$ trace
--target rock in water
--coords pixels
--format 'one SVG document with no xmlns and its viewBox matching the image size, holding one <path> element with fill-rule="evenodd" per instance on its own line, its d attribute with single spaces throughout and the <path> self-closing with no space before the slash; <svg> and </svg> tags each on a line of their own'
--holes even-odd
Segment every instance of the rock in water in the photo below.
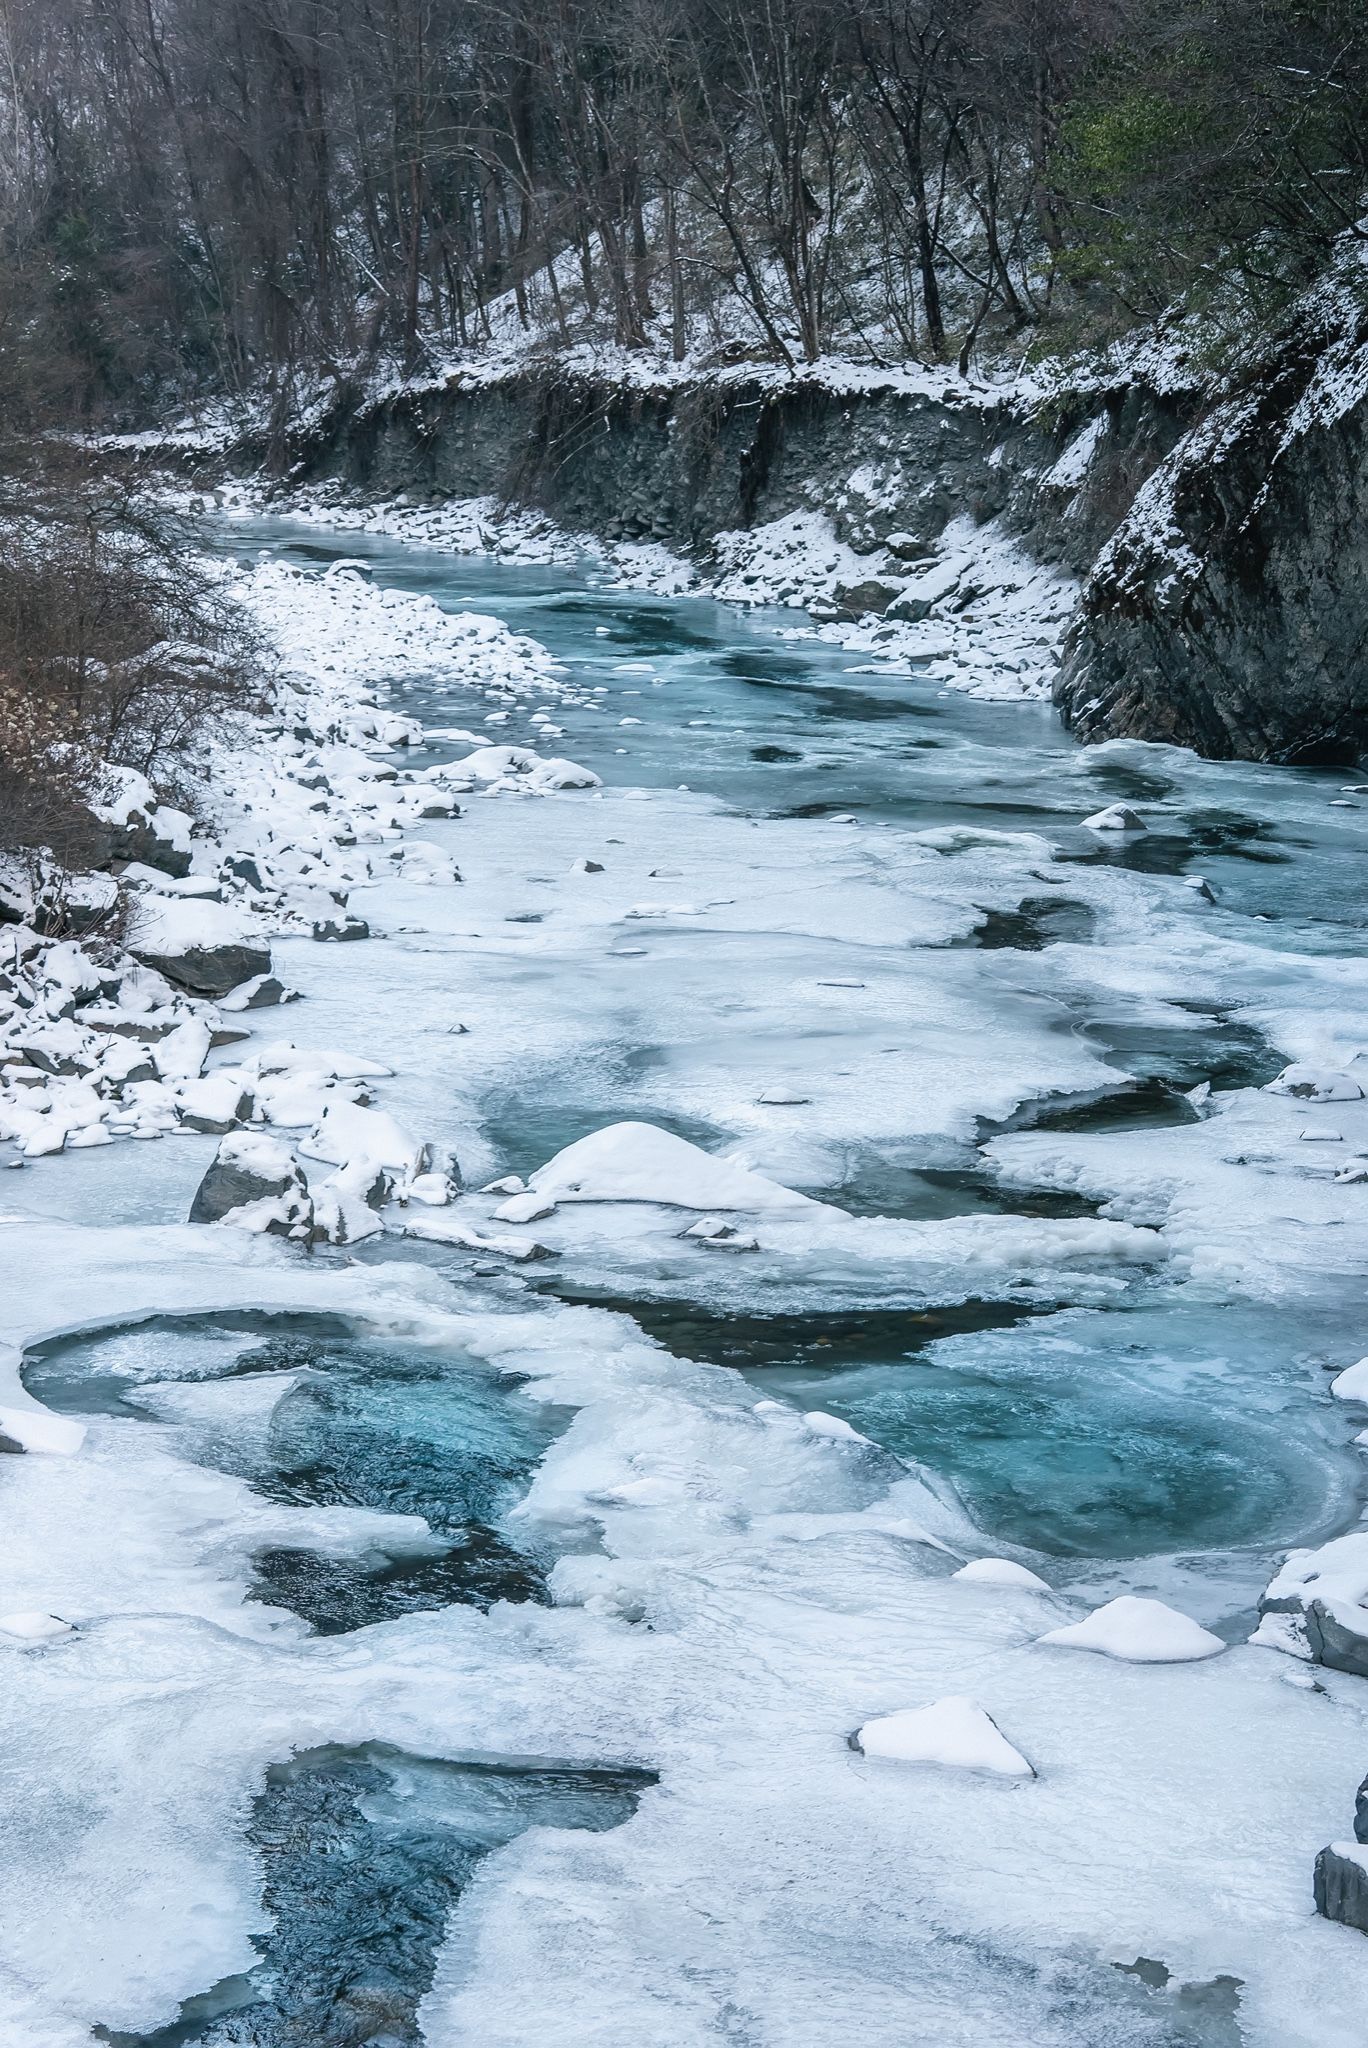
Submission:
<svg viewBox="0 0 1368 2048">
<path fill-rule="evenodd" d="M 1324 1917 L 1368 1934 L 1368 1847 L 1356 1841 L 1338 1841 L 1330 1844 L 1317 1855 L 1314 1871 L 1314 1892 L 1316 1909 Z"/>
<path fill-rule="evenodd" d="M 1143 832 L 1148 829 L 1144 821 L 1130 806 L 1118 803 L 1091 815 L 1083 821 L 1085 828 L 1105 832 Z"/>
<path fill-rule="evenodd" d="M 223 1140 L 194 1197 L 188 1220 L 192 1223 L 233 1222 L 245 1228 L 283 1236 L 307 1236 L 312 1226 L 312 1209 L 304 1176 L 288 1145 L 256 1133 L 234 1133 Z"/>
</svg>

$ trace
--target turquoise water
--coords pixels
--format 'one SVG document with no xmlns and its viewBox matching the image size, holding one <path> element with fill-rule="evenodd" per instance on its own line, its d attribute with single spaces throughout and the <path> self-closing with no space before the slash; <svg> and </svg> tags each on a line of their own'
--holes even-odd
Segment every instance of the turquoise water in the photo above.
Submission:
<svg viewBox="0 0 1368 2048">
<path fill-rule="evenodd" d="M 157 1417 L 156 1389 L 172 1384 L 234 1381 L 280 1391 L 263 1422 L 232 1414 L 179 1423 L 192 1457 L 247 1479 L 266 1498 L 296 1505 L 358 1507 L 423 1518 L 442 1544 L 439 1554 L 349 1559 L 306 1550 L 266 1549 L 255 1557 L 255 1597 L 297 1611 L 321 1633 L 336 1633 L 421 1608 L 545 1598 L 544 1558 L 508 1535 L 504 1519 L 525 1493 L 533 1468 L 568 1419 L 565 1412 L 527 1399 L 517 1385 L 469 1357 L 366 1340 L 328 1317 L 243 1317 L 169 1320 L 57 1343 L 31 1355 L 24 1377 L 31 1391 L 53 1408 L 80 1415 Z"/>
</svg>

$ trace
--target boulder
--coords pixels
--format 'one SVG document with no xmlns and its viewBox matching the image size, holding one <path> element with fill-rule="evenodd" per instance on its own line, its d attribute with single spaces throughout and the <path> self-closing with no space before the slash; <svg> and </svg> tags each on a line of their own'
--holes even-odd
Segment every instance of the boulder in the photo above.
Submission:
<svg viewBox="0 0 1368 2048">
<path fill-rule="evenodd" d="M 1330 1844 L 1318 1854 L 1314 1869 L 1314 1891 L 1316 1910 L 1325 1918 L 1368 1933 L 1368 1847 L 1356 1841 L 1338 1841 Z"/>
<path fill-rule="evenodd" d="M 1284 1649 L 1307 1660 L 1359 1676 L 1368 1677 L 1368 1533 L 1357 1529 L 1316 1548 L 1292 1550 L 1260 1599 L 1261 1622 L 1253 1640 L 1263 1646 Z"/>
<path fill-rule="evenodd" d="M 170 982 L 192 994 L 213 998 L 226 996 L 246 981 L 270 973 L 270 949 L 225 906 L 209 902 L 171 898 L 149 898 L 138 906 L 128 950 L 141 964 L 156 969 Z"/>
<path fill-rule="evenodd" d="M 246 1228 L 287 1237 L 308 1236 L 312 1228 L 312 1209 L 304 1176 L 290 1149 L 279 1141 L 256 1133 L 236 1133 L 224 1138 L 194 1197 L 188 1220 L 193 1223 L 235 1222 Z"/>
<path fill-rule="evenodd" d="M 321 943 L 355 941 L 370 938 L 370 926 L 365 920 L 351 915 L 341 915 L 315 922 L 312 928 L 312 938 Z"/>
<path fill-rule="evenodd" d="M 858 618 L 870 613 L 883 614 L 900 594 L 900 586 L 870 578 L 856 583 L 841 586 L 837 594 L 842 613 L 852 618 Z"/>
</svg>

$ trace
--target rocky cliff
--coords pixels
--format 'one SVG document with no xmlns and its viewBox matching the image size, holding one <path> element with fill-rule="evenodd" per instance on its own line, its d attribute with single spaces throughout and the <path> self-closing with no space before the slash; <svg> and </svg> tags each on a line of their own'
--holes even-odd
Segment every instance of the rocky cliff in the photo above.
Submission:
<svg viewBox="0 0 1368 2048">
<path fill-rule="evenodd" d="M 1309 295 L 1281 331 L 1247 357 L 1139 492 L 1087 579 L 1055 695 L 1066 722 L 1085 740 L 1126 733 L 1188 745 L 1209 756 L 1309 763 L 1353 762 L 1368 744 L 1368 680 L 1363 667 L 1368 631 L 1368 312 L 1360 279 L 1351 275 Z"/>
<path fill-rule="evenodd" d="M 873 556 L 892 536 L 932 553 L 951 520 L 999 521 L 1041 561 L 1083 573 L 1144 480 L 1178 439 L 1188 419 L 1183 406 L 1137 390 L 1075 392 L 1046 401 L 944 375 L 853 373 L 844 384 L 817 373 L 780 380 L 765 373 L 723 372 L 713 379 L 623 382 L 553 363 L 493 378 L 459 371 L 439 383 L 366 400 L 343 392 L 295 438 L 287 457 L 291 483 L 338 482 L 366 497 L 487 497 L 540 507 L 568 528 L 613 540 L 655 539 L 706 562 L 716 536 L 812 509 L 829 514 L 839 540 Z"/>
</svg>

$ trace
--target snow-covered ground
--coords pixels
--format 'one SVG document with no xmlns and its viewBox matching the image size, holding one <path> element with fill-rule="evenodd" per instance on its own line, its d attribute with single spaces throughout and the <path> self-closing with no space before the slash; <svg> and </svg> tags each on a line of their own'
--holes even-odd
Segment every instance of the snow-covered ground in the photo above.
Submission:
<svg viewBox="0 0 1368 2048">
<path fill-rule="evenodd" d="M 206 826 L 148 813 L 189 873 L 137 870 L 136 964 L 4 927 L 15 961 L 0 1116 L 14 1156 L 0 1229 L 0 1431 L 29 1454 L 6 1459 L 0 1638 L 13 1831 L 0 1875 L 0 2042 L 74 2048 L 95 2024 L 140 2035 L 254 1960 L 263 1882 L 243 1825 L 267 1768 L 302 1747 L 382 1741 L 415 1755 L 635 1764 L 660 1773 L 632 1820 L 603 1834 L 535 1827 L 489 1857 L 455 1909 L 420 2016 L 428 2048 L 543 2042 L 1029 2048 L 1112 2043 L 1347 2048 L 1362 2041 L 1362 1936 L 1314 1917 L 1311 1861 L 1345 1826 L 1368 1756 L 1365 1684 L 1251 1611 L 1286 1546 L 1344 1537 L 1360 1495 L 1355 1383 L 1327 1384 L 1361 1355 L 1368 1145 L 1361 909 L 1335 880 L 1362 845 L 1358 799 L 1325 776 L 1215 766 L 1139 744 L 1070 751 L 1034 702 L 979 703 L 924 660 L 794 631 L 791 617 L 636 594 L 620 563 L 572 564 L 535 540 L 492 567 L 393 544 L 377 514 L 349 567 L 302 556 L 303 529 L 238 522 L 233 575 L 282 657 L 275 710 L 218 766 Z M 117 1328 L 125 1367 L 146 1319 L 255 1312 L 327 1315 L 464 1375 L 521 1385 L 565 1421 L 509 1522 L 549 1556 L 551 1604 L 444 1605 L 327 1637 L 249 1593 L 263 1548 L 355 1560 L 429 1541 L 416 1517 L 272 1496 L 242 1473 L 298 1372 L 234 1372 L 248 1335 L 187 1329 L 184 1372 L 147 1350 L 138 1402 L 41 1405 L 21 1382 L 24 1351 L 66 1333 Z M 977 1373 L 999 1390 L 958 1463 L 902 1402 L 920 1373 L 955 1403 Z M 1134 1545 L 1055 1541 L 1050 1515 L 1070 1487 L 1082 1530 L 1109 1488 Z M 1187 1494 L 1145 1505 L 1150 1463 L 1192 1441 L 1202 1455 Z M 1032 1405 L 1060 1386 L 1088 1436 L 1040 1451 Z M 232 1173 L 222 1222 L 182 1220 L 221 1141 Z M 783 1322 L 828 1333 L 769 1377 L 759 1334 Z M 995 1523 L 986 1460 L 1007 1440 L 1018 1506 Z M 1368 1571 L 1336 1551 L 1334 1596 L 1351 1623 Z"/>
</svg>

